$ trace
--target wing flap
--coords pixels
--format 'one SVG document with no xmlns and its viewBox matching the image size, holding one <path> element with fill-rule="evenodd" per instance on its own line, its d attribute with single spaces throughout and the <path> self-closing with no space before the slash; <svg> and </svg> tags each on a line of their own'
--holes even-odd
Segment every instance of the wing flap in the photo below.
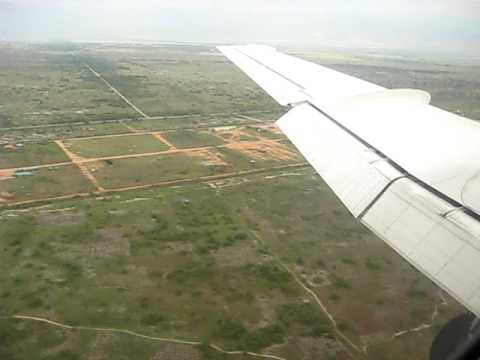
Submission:
<svg viewBox="0 0 480 360">
<path fill-rule="evenodd" d="M 385 193 L 369 210 L 361 220 L 366 225 L 404 257 L 437 284 L 478 315 L 480 315 L 480 256 L 480 244 L 476 234 L 480 229 L 480 224 L 462 211 L 455 208 L 410 179 L 403 178 L 393 184 Z M 465 222 L 469 222 L 469 226 L 464 226 Z"/>
<path fill-rule="evenodd" d="M 377 97 L 373 99 L 363 96 L 323 106 L 322 110 L 376 149 L 378 149 L 390 159 L 416 177 L 457 202 L 480 214 L 480 125 L 473 121 L 437 108 L 419 100 L 420 95 L 411 97 L 394 95 L 400 90 L 388 90 L 394 96 Z"/>
</svg>

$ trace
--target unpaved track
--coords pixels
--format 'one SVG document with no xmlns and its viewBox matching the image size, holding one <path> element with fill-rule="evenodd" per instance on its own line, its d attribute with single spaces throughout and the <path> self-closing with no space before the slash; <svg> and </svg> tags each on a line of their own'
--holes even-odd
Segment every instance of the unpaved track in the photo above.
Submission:
<svg viewBox="0 0 480 360">
<path fill-rule="evenodd" d="M 169 150 L 176 150 L 177 148 L 164 137 L 161 132 L 156 132 L 151 134 L 161 142 L 169 146 Z"/>
<path fill-rule="evenodd" d="M 259 119 L 249 116 L 243 115 L 238 115 L 237 117 L 244 119 L 250 120 L 253 121 L 260 123 L 264 123 L 267 121 Z"/>
<path fill-rule="evenodd" d="M 129 130 L 131 133 L 135 133 L 139 132 L 138 130 L 125 123 L 124 121 L 119 121 L 119 123 Z"/>
<path fill-rule="evenodd" d="M 282 261 L 278 255 L 273 252 L 270 252 L 276 261 L 279 266 L 280 266 L 291 275 L 294 280 L 309 296 L 313 298 L 322 311 L 328 318 L 335 333 L 337 337 L 344 345 L 350 356 L 354 358 L 358 358 L 365 359 L 365 351 L 361 349 L 356 345 L 339 329 L 336 321 L 333 315 L 331 314 L 315 292 L 305 285 L 298 276 L 295 271 L 291 269 Z M 261 245 L 268 248 L 263 240 L 255 231 L 251 230 L 250 232 Z M 356 356 L 353 354 L 352 350 L 355 352 Z"/>
<path fill-rule="evenodd" d="M 65 330 L 74 331 L 88 331 L 97 332 L 116 333 L 128 335 L 135 337 L 154 341 L 171 343 L 192 346 L 198 346 L 202 345 L 202 342 L 196 341 L 191 341 L 172 338 L 167 338 L 150 336 L 128 330 L 116 328 L 103 328 L 79 326 L 75 326 L 64 324 L 40 317 L 20 315 L 15 315 L 10 317 L 3 317 L 0 319 L 10 319 L 40 322 L 52 326 L 61 328 Z M 230 351 L 213 344 L 207 344 L 210 348 L 227 355 L 237 355 L 246 354 L 254 357 L 277 360 L 287 360 L 279 356 L 258 353 L 241 351 Z"/>
<path fill-rule="evenodd" d="M 31 205 L 47 202 L 52 202 L 75 199 L 76 198 L 85 198 L 98 195 L 102 195 L 120 193 L 128 191 L 146 189 L 158 187 L 167 187 L 183 185 L 187 185 L 225 179 L 246 176 L 255 174 L 268 173 L 290 169 L 303 168 L 311 167 L 307 162 L 300 163 L 285 165 L 269 168 L 258 169 L 235 172 L 236 173 L 228 173 L 195 178 L 180 179 L 136 186 L 111 189 L 105 189 L 101 192 L 89 193 L 79 193 L 55 197 L 35 199 L 8 203 L 0 204 L 0 208 L 6 208 Z"/>
<path fill-rule="evenodd" d="M 100 184 L 90 171 L 87 166 L 82 163 L 83 158 L 80 157 L 69 150 L 62 141 L 56 139 L 55 143 L 63 150 L 65 154 L 69 157 L 73 164 L 77 166 L 84 177 L 92 183 L 99 192 L 101 192 L 105 190 Z"/>
<path fill-rule="evenodd" d="M 228 143 L 223 145 L 198 147 L 192 148 L 185 148 L 179 149 L 174 147 L 171 149 L 157 152 L 133 154 L 129 154 L 94 158 L 83 158 L 71 152 L 65 145 L 63 141 L 58 140 L 54 141 L 65 151 L 67 151 L 67 156 L 73 161 L 69 162 L 54 163 L 38 165 L 26 166 L 15 168 L 0 169 L 0 171 L 15 171 L 20 169 L 27 170 L 35 170 L 43 168 L 65 166 L 73 164 L 71 163 L 82 164 L 86 164 L 94 162 L 110 160 L 116 160 L 145 157 L 154 156 L 165 154 L 186 153 L 197 151 L 212 150 L 218 148 L 230 147 L 237 143 Z M 260 140 L 256 142 L 260 147 L 262 143 L 282 143 L 281 139 L 277 140 Z M 114 135 L 100 136 L 104 138 L 120 136 L 134 136 L 138 134 L 131 134 L 127 135 L 123 134 L 124 135 Z M 156 134 L 154 133 L 143 133 L 146 134 Z"/>
<path fill-rule="evenodd" d="M 271 111 L 252 110 L 248 111 L 243 111 L 242 113 L 234 112 L 201 113 L 193 113 L 182 115 L 167 115 L 151 116 L 148 120 L 182 119 L 192 117 L 198 117 L 202 118 L 219 116 L 220 117 L 239 117 L 239 115 L 248 114 L 268 114 L 272 113 Z M 86 124 L 84 121 L 77 121 L 75 122 L 70 122 L 66 123 L 64 122 L 36 125 L 23 126 L 11 127 L 0 128 L 0 132 L 19 130 L 29 130 L 47 128 L 63 127 L 74 126 L 85 126 Z M 136 120 L 133 118 L 123 118 L 121 119 L 103 120 L 99 120 L 91 121 L 87 124 L 91 125 L 105 124 L 116 123 L 127 121 Z M 265 119 L 264 123 L 268 123 L 269 121 Z"/>
<path fill-rule="evenodd" d="M 89 64 L 85 63 L 84 62 L 84 66 L 88 68 L 93 74 L 101 80 L 118 96 L 144 118 L 149 118 L 149 116 L 147 115 L 135 105 L 119 91 L 114 87 L 100 74 L 93 69 Z"/>
<path fill-rule="evenodd" d="M 377 346 L 386 344 L 391 342 L 395 340 L 400 337 L 414 333 L 421 332 L 430 328 L 433 326 L 439 314 L 439 307 L 442 306 L 448 305 L 448 303 L 445 299 L 442 290 L 439 290 L 438 295 L 440 299 L 440 304 L 435 304 L 433 310 L 430 322 L 422 324 L 414 328 L 399 331 L 393 334 L 389 339 L 373 344 L 364 346 L 364 352 L 367 353 L 370 348 Z"/>
</svg>

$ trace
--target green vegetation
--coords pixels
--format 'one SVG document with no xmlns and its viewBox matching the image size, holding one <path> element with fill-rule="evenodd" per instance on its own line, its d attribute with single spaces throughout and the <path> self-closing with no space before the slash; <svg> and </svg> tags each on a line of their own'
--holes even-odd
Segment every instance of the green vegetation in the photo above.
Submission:
<svg viewBox="0 0 480 360">
<path fill-rule="evenodd" d="M 89 55 L 83 58 L 96 69 L 114 86 L 150 116 L 163 115 L 205 114 L 229 111 L 230 112 L 257 109 L 268 110 L 279 108 L 258 86 L 251 86 L 250 80 L 240 71 L 236 69 L 226 60 L 205 52 L 190 49 L 171 52 L 167 51 L 141 51 L 134 54 L 123 53 L 122 59 L 116 59 L 115 53 L 103 52 L 103 59 Z M 104 57 L 111 57 L 107 61 Z"/>
<path fill-rule="evenodd" d="M 318 325 L 328 325 L 327 319 L 325 317 L 316 306 L 310 303 L 301 303 L 299 304 L 287 304 L 282 306 L 277 309 L 277 315 L 280 321 L 283 325 L 287 327 L 294 326 L 313 327 L 315 330 Z"/>
<path fill-rule="evenodd" d="M 220 138 L 206 131 L 178 130 L 180 131 L 168 132 L 163 135 L 174 145 L 178 148 L 184 148 L 199 147 L 220 145 L 223 144 L 223 140 Z"/>
<path fill-rule="evenodd" d="M 118 136 L 106 138 L 99 138 L 70 141 L 67 144 L 70 150 L 81 157 L 90 158 L 107 157 L 111 156 L 137 154 L 159 152 L 168 150 L 168 146 L 148 133 L 147 135 L 132 135 Z"/>
<path fill-rule="evenodd" d="M 62 150 L 54 143 L 40 143 L 34 144 L 26 143 L 28 144 L 23 144 L 15 149 L 0 148 L 0 169 L 3 169 L 17 167 L 23 167 L 27 166 L 65 162 L 69 160 Z"/>
<path fill-rule="evenodd" d="M 284 341 L 285 331 L 280 325 L 271 325 L 250 331 L 243 326 L 241 322 L 229 319 L 226 319 L 218 321 L 215 336 L 222 338 L 227 341 L 235 342 L 239 342 L 241 349 L 247 351 L 259 351 L 272 345 L 276 344 L 280 344 Z"/>
<path fill-rule="evenodd" d="M 86 137 L 106 135 L 131 133 L 131 131 L 118 121 L 114 122 L 102 122 L 91 123 L 87 124 L 83 123 L 79 123 L 64 125 L 57 125 L 45 127 L 32 127 L 12 129 L 0 129 L 0 138 L 7 143 L 15 143 L 38 142 L 43 143 L 61 138 L 71 138 Z"/>
<path fill-rule="evenodd" d="M 76 166 L 72 165 L 67 165 L 54 168 L 44 168 L 32 171 L 32 176 L 17 177 L 12 179 L 4 180 L 0 182 L 0 192 L 9 193 L 12 198 L 16 201 L 30 200 L 35 199 L 42 199 L 59 196 L 80 193 L 87 193 L 96 190 L 93 186 L 80 172 Z"/>
<path fill-rule="evenodd" d="M 109 163 L 104 161 L 95 175 L 102 185 L 108 188 L 112 188 L 132 186 L 184 179 L 215 174 L 218 169 L 214 166 L 208 166 L 202 163 L 208 160 L 200 156 L 190 156 L 179 154 L 170 154 L 166 155 L 162 155 L 128 159 L 114 160 Z"/>
<path fill-rule="evenodd" d="M 137 116 L 136 113 L 114 94 L 88 70 L 84 66 L 79 60 L 71 56 L 69 52 L 58 52 L 54 54 L 48 51 L 35 49 L 29 46 L 11 51 L 0 48 L 0 82 L 0 94 L 3 106 L 0 110 L 2 126 L 15 126 L 36 125 L 50 123 L 99 120 Z"/>
</svg>

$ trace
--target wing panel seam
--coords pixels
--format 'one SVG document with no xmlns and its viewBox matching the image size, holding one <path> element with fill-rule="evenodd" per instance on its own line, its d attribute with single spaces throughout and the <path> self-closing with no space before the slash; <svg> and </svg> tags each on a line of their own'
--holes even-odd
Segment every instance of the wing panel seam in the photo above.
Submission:
<svg viewBox="0 0 480 360">
<path fill-rule="evenodd" d="M 389 181 L 388 183 L 374 198 L 365 208 L 358 216 L 357 218 L 361 220 L 368 212 L 380 199 L 392 185 L 400 179 L 409 178 L 409 176 L 405 175 L 401 175 Z"/>
<path fill-rule="evenodd" d="M 331 116 L 323 111 L 314 104 L 308 101 L 307 102 L 308 104 L 351 136 L 365 146 L 369 148 L 387 160 L 389 164 L 395 168 L 406 177 L 419 185 L 438 197 L 448 203 L 453 207 L 463 209 L 465 214 L 471 217 L 480 222 L 480 214 L 477 213 L 469 208 L 464 206 L 460 203 L 429 185 L 411 174 L 398 164 L 390 159 L 390 158 L 346 127 L 336 120 Z"/>
</svg>

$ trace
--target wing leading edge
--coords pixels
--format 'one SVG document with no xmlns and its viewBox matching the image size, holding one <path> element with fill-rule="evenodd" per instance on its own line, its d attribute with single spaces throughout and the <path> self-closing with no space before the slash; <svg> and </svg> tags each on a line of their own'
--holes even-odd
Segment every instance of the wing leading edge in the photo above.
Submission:
<svg viewBox="0 0 480 360">
<path fill-rule="evenodd" d="M 474 122 L 428 105 L 429 95 L 418 90 L 388 90 L 317 65 L 279 53 L 268 47 L 243 46 L 239 47 L 220 47 L 221 51 L 257 82 L 281 104 L 294 107 L 277 122 L 279 126 L 346 206 L 350 212 L 412 264 L 479 317 L 480 313 L 480 169 L 478 154 L 480 148 L 480 127 Z"/>
</svg>

